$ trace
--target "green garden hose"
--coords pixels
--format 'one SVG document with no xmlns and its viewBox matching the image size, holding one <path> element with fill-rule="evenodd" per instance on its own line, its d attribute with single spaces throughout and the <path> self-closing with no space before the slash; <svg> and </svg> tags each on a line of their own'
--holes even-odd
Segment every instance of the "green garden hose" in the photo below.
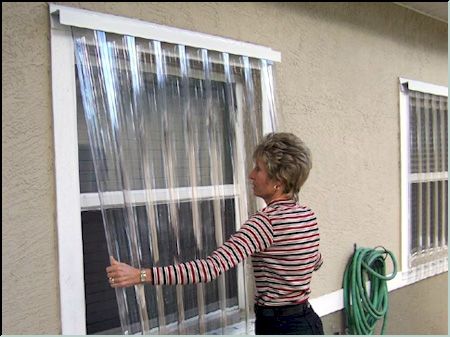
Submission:
<svg viewBox="0 0 450 337">
<path fill-rule="evenodd" d="M 387 281 L 393 279 L 397 272 L 397 262 L 392 252 L 382 247 L 375 247 L 374 249 L 364 248 L 356 248 L 355 244 L 355 251 L 345 270 L 343 282 L 344 298 L 344 308 L 346 319 L 347 328 L 349 334 L 365 335 L 373 334 L 376 324 L 379 319 L 383 318 L 383 322 L 380 334 L 384 334 L 386 324 L 388 309 L 388 296 Z M 388 276 L 386 276 L 386 259 L 389 255 L 392 260 L 393 272 Z M 367 281 L 370 281 L 370 285 L 367 285 Z M 367 288 L 370 288 L 369 294 Z"/>
</svg>

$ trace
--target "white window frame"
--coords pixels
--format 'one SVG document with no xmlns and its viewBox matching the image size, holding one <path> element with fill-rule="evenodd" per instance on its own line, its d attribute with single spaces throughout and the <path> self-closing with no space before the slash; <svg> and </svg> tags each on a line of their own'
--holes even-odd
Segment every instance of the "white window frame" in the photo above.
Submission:
<svg viewBox="0 0 450 337">
<path fill-rule="evenodd" d="M 186 45 L 253 57 L 262 58 L 276 62 L 281 61 L 281 54 L 269 48 L 204 34 L 148 23 L 142 21 L 62 6 L 50 4 L 51 43 L 52 94 L 55 161 L 56 196 L 60 289 L 61 334 L 86 335 L 84 280 L 81 211 L 98 207 L 98 196 L 93 194 L 80 195 L 79 176 L 75 69 L 74 50 L 70 26 L 74 26 L 122 34 L 127 34 L 148 39 L 154 39 L 172 43 Z M 267 108 L 263 106 L 263 132 L 270 129 L 269 124 L 272 120 Z M 226 194 L 236 194 L 231 186 L 224 186 Z M 189 191 L 179 190 L 184 197 L 189 197 Z M 161 191 L 161 201 L 166 197 L 166 191 Z M 200 188 L 199 192 L 208 193 L 207 188 Z M 137 191 L 134 195 L 138 201 L 141 193 Z M 241 187 L 240 195 L 245 188 Z M 245 294 L 238 294 L 242 298 Z"/>
<path fill-rule="evenodd" d="M 401 241 L 401 260 L 402 278 L 408 284 L 413 283 L 434 275 L 448 271 L 448 259 L 446 258 L 425 263 L 417 267 L 410 267 L 411 236 L 410 221 L 410 184 L 419 177 L 421 181 L 428 179 L 433 180 L 448 179 L 448 173 L 433 173 L 421 174 L 421 178 L 416 174 L 410 174 L 410 170 L 409 166 L 410 160 L 410 153 L 409 144 L 410 138 L 409 118 L 410 114 L 409 107 L 409 97 L 404 88 L 425 93 L 448 97 L 448 88 L 446 87 L 399 77 L 400 85 L 400 123 L 401 145 Z"/>
</svg>

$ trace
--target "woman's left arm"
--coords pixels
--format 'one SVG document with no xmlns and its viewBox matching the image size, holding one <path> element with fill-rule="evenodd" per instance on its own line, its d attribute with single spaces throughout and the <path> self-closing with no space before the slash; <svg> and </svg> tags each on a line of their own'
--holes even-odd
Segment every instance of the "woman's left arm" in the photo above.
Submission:
<svg viewBox="0 0 450 337">
<path fill-rule="evenodd" d="M 127 287 L 142 283 L 149 283 L 155 285 L 173 285 L 180 284 L 205 283 L 214 280 L 217 276 L 231 268 L 235 267 L 238 263 L 254 253 L 264 250 L 272 244 L 273 240 L 273 233 L 272 226 L 269 219 L 261 213 L 257 213 L 244 223 L 240 230 L 234 234 L 220 247 L 214 251 L 211 255 L 204 259 L 200 259 L 178 264 L 161 267 L 153 267 L 149 269 L 139 269 L 117 261 L 111 257 L 111 265 L 106 269 L 109 280 L 112 287 Z M 145 277 L 141 282 L 141 276 L 142 270 L 145 270 Z"/>
</svg>

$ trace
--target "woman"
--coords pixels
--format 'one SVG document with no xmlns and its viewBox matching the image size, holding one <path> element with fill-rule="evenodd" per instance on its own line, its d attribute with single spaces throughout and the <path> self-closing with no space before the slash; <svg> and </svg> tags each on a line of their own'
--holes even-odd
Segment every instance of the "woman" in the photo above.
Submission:
<svg viewBox="0 0 450 337">
<path fill-rule="evenodd" d="M 319 235 L 316 217 L 313 211 L 297 202 L 297 196 L 311 169 L 311 158 L 310 151 L 300 139 L 289 133 L 271 133 L 266 136 L 256 148 L 253 155 L 255 165 L 249 176 L 256 196 L 263 198 L 267 206 L 249 218 L 235 234 L 207 258 L 165 267 L 154 267 L 140 270 L 123 263 L 118 262 L 111 257 L 111 266 L 105 268 L 112 287 L 126 287 L 142 283 L 157 285 L 208 282 L 214 279 L 220 274 L 233 267 L 251 255 L 256 285 L 255 313 L 256 317 L 255 334 L 323 334 L 322 322 L 308 302 L 312 272 L 320 268 L 322 259 L 319 249 Z"/>
</svg>

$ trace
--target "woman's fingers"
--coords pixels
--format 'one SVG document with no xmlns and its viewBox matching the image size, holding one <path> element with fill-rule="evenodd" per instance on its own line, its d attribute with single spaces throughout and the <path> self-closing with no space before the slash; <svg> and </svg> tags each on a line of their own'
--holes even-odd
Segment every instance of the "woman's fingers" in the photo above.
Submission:
<svg viewBox="0 0 450 337">
<path fill-rule="evenodd" d="M 113 288 L 121 287 L 125 287 L 132 286 L 138 283 L 140 279 L 139 276 L 139 269 L 133 267 L 124 263 L 119 262 L 115 260 L 111 255 L 110 257 L 111 265 L 106 268 L 107 277 L 110 284 Z"/>
<path fill-rule="evenodd" d="M 110 257 L 110 263 L 111 265 L 106 268 L 106 271 L 107 277 L 111 287 L 115 288 L 119 285 L 121 284 L 120 275 L 120 263 L 117 261 L 111 256 Z"/>
</svg>

